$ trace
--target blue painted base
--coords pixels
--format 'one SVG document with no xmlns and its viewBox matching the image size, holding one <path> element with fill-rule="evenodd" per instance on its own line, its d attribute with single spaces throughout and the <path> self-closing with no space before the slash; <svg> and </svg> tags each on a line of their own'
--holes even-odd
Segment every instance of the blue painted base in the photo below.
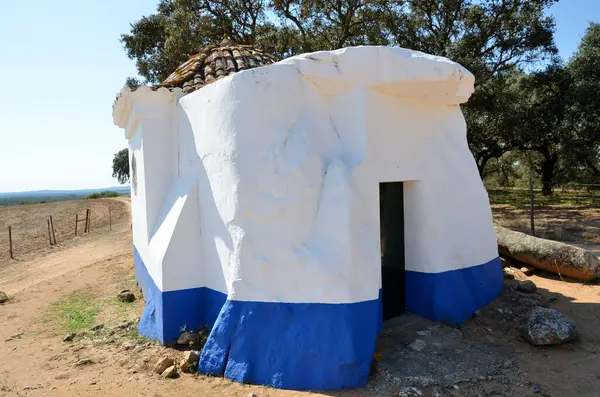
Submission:
<svg viewBox="0 0 600 397">
<path fill-rule="evenodd" d="M 221 374 L 234 381 L 266 385 L 285 389 L 306 390 L 334 390 L 364 386 L 367 382 L 370 365 L 374 352 L 376 337 L 382 328 L 381 303 L 381 290 L 378 299 L 348 304 L 246 302 L 227 300 L 225 294 L 206 288 L 161 292 L 148 274 L 139 254 L 135 251 L 136 275 L 146 298 L 146 307 L 140 323 L 140 334 L 164 342 L 178 338 L 184 325 L 189 329 L 197 329 L 207 325 L 213 327 L 201 356 L 199 371 L 206 374 Z M 406 272 L 407 311 L 435 320 L 459 323 L 470 317 L 474 311 L 492 301 L 502 291 L 503 277 L 500 261 L 498 257 L 486 264 L 459 270 L 434 274 Z"/>
<path fill-rule="evenodd" d="M 267 385 L 279 388 L 301 390 L 335 390 L 364 386 L 368 380 L 370 364 L 374 353 L 376 337 L 380 322 L 380 305 L 378 300 L 348 304 L 241 302 L 228 300 L 221 311 L 201 356 L 199 371 L 206 374 L 222 374 L 233 381 Z"/>
<path fill-rule="evenodd" d="M 406 271 L 406 285 L 407 311 L 427 318 L 431 320 L 456 324 L 466 321 L 478 309 L 488 304 L 500 294 L 503 288 L 503 273 L 500 258 L 498 257 L 482 265 L 467 268 L 439 273 L 426 273 Z"/>
<path fill-rule="evenodd" d="M 146 303 L 144 311 L 140 321 L 139 328 L 140 334 L 148 338 L 158 340 L 162 343 L 177 340 L 181 333 L 183 328 L 187 330 L 199 330 L 206 326 L 211 328 L 226 300 L 226 295 L 205 287 L 173 291 L 161 292 L 149 274 L 135 247 L 134 249 L 134 259 L 136 278 L 142 289 Z"/>
</svg>

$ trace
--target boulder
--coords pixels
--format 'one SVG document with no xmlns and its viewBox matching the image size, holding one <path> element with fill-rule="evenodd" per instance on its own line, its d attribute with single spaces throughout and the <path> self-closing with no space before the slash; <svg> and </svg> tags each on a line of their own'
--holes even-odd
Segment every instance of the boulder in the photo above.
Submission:
<svg viewBox="0 0 600 397">
<path fill-rule="evenodd" d="M 174 365 L 174 363 L 173 359 L 168 356 L 164 355 L 161 359 L 157 361 L 153 367 L 153 372 L 154 372 L 158 374 L 163 374 L 167 368 L 168 368 Z"/>
<path fill-rule="evenodd" d="M 564 276 L 586 281 L 596 280 L 600 274 L 600 260 L 591 253 L 581 248 L 559 242 L 534 237 L 499 226 L 495 226 L 499 252 L 502 256 L 528 265 L 533 267 Z"/>
<path fill-rule="evenodd" d="M 2 304 L 8 302 L 9 298 L 9 297 L 5 292 L 1 291 L 0 292 L 0 304 Z"/>
<path fill-rule="evenodd" d="M 118 297 L 119 301 L 124 302 L 130 303 L 135 301 L 135 295 L 129 290 L 122 290 L 118 295 Z"/>
<path fill-rule="evenodd" d="M 578 335 L 576 330 L 571 320 L 555 309 L 541 307 L 537 306 L 531 310 L 519 328 L 520 335 L 533 345 L 555 345 L 565 343 L 577 339 Z"/>
</svg>

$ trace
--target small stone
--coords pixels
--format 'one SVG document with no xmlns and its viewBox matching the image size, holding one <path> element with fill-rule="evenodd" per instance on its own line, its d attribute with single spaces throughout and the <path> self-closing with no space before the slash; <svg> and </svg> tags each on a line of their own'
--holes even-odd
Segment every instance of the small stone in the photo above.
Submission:
<svg viewBox="0 0 600 397">
<path fill-rule="evenodd" d="M 183 357 L 180 363 L 180 367 L 183 372 L 194 372 L 197 368 L 198 363 L 200 355 L 199 351 L 195 351 L 191 350 L 193 351 L 188 351 L 184 352 Z"/>
<path fill-rule="evenodd" d="M 520 270 L 513 267 L 505 267 L 504 269 L 503 267 L 504 277 L 505 279 L 524 280 L 528 279 L 527 278 L 524 273 L 520 271 Z"/>
<path fill-rule="evenodd" d="M 174 363 L 173 359 L 168 356 L 164 355 L 153 367 L 153 372 L 154 372 L 158 374 L 162 374 L 168 368 L 174 365 Z"/>
<path fill-rule="evenodd" d="M 129 350 L 134 349 L 137 345 L 138 344 L 133 341 L 125 341 L 121 344 L 121 348 L 125 350 Z"/>
<path fill-rule="evenodd" d="M 104 324 L 99 324 L 91 328 L 91 331 L 95 332 L 104 328 Z"/>
<path fill-rule="evenodd" d="M 425 348 L 426 344 L 423 340 L 417 339 L 416 339 L 408 346 L 412 349 L 418 352 L 420 352 Z"/>
<path fill-rule="evenodd" d="M 9 297 L 5 292 L 1 291 L 0 292 L 0 304 L 1 304 L 5 303 L 9 301 Z"/>
<path fill-rule="evenodd" d="M 4 341 L 8 342 L 11 341 L 12 341 L 16 339 L 21 339 L 22 335 L 23 337 L 24 332 L 20 332 L 12 335 Z"/>
<path fill-rule="evenodd" d="M 182 334 L 181 334 L 177 341 L 178 346 L 179 345 L 190 346 L 199 346 L 200 344 L 200 334 L 196 332 L 186 332 Z"/>
<path fill-rule="evenodd" d="M 529 313 L 524 321 L 519 328 L 520 335 L 531 344 L 540 346 L 545 345 L 553 345 L 565 343 L 577 339 L 578 334 L 571 320 L 557 310 L 538 306 L 533 308 Z"/>
<path fill-rule="evenodd" d="M 258 396 L 254 393 L 249 393 L 247 397 L 256 397 Z"/>
<path fill-rule="evenodd" d="M 536 394 L 541 393 L 541 389 L 539 385 L 535 384 L 533 384 L 530 389 L 532 393 Z"/>
<path fill-rule="evenodd" d="M 135 297 L 135 296 L 131 291 L 127 290 L 122 290 L 118 295 L 118 297 L 119 301 L 129 303 L 134 302 L 136 298 Z"/>
<path fill-rule="evenodd" d="M 524 281 L 519 281 L 517 285 L 517 290 L 521 292 L 529 293 L 533 293 L 536 291 L 537 287 L 535 283 L 533 281 L 529 280 L 522 280 Z"/>
<path fill-rule="evenodd" d="M 532 276 L 534 274 L 535 270 L 534 268 L 528 267 L 522 267 L 521 266 L 520 271 L 527 276 Z"/>
<path fill-rule="evenodd" d="M 161 375 L 162 377 L 167 378 L 173 378 L 177 377 L 178 374 L 176 366 L 172 365 L 164 370 Z"/>
<path fill-rule="evenodd" d="M 94 361 L 88 358 L 84 358 L 82 359 L 81 359 L 76 362 L 75 362 L 74 366 L 78 367 L 79 366 L 89 365 L 94 363 Z"/>
<path fill-rule="evenodd" d="M 63 342 L 69 342 L 73 341 L 76 336 L 76 334 L 74 333 L 69 333 L 63 338 Z"/>
</svg>

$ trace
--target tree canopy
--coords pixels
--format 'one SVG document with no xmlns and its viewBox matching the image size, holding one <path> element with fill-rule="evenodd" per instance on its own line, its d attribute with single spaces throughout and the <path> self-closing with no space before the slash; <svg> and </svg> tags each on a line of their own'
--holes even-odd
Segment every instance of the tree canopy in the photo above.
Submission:
<svg viewBox="0 0 600 397">
<path fill-rule="evenodd" d="M 482 177 L 490 161 L 495 160 L 494 170 L 498 170 L 499 159 L 509 153 L 515 165 L 519 154 L 535 153 L 535 169 L 544 184 L 544 192 L 550 195 L 553 184 L 576 175 L 600 178 L 598 159 L 600 108 L 600 24 L 591 24 L 573 58 L 565 63 L 558 59 L 553 37 L 555 26 L 548 10 L 557 0 L 215 0 L 159 0 L 156 12 L 132 23 L 129 31 L 120 37 L 128 57 L 136 61 L 138 73 L 144 81 L 130 78 L 125 85 L 156 84 L 162 81 L 181 63 L 208 44 L 215 44 L 227 37 L 240 44 L 252 45 L 281 58 L 301 53 L 359 45 L 380 45 L 399 46 L 450 58 L 468 68 L 476 76 L 476 92 L 463 108 L 468 129 L 468 140 Z"/>
<path fill-rule="evenodd" d="M 113 171 L 112 176 L 118 180 L 122 184 L 128 183 L 130 179 L 129 164 L 129 153 L 127 148 L 121 150 L 114 155 L 113 160 L 113 165 L 112 167 Z"/>
</svg>

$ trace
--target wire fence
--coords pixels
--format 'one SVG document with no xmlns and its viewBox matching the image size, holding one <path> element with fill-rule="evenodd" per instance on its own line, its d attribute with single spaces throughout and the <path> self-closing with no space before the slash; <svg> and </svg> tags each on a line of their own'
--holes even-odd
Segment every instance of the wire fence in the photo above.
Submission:
<svg viewBox="0 0 600 397">
<path fill-rule="evenodd" d="M 0 208 L 0 262 L 13 259 L 20 259 L 29 253 L 47 248 L 52 248 L 77 238 L 91 234 L 97 234 L 112 231 L 114 226 L 131 221 L 125 208 L 126 203 L 101 199 L 90 203 L 89 201 L 67 202 L 60 204 L 40 204 L 9 206 Z"/>
</svg>

